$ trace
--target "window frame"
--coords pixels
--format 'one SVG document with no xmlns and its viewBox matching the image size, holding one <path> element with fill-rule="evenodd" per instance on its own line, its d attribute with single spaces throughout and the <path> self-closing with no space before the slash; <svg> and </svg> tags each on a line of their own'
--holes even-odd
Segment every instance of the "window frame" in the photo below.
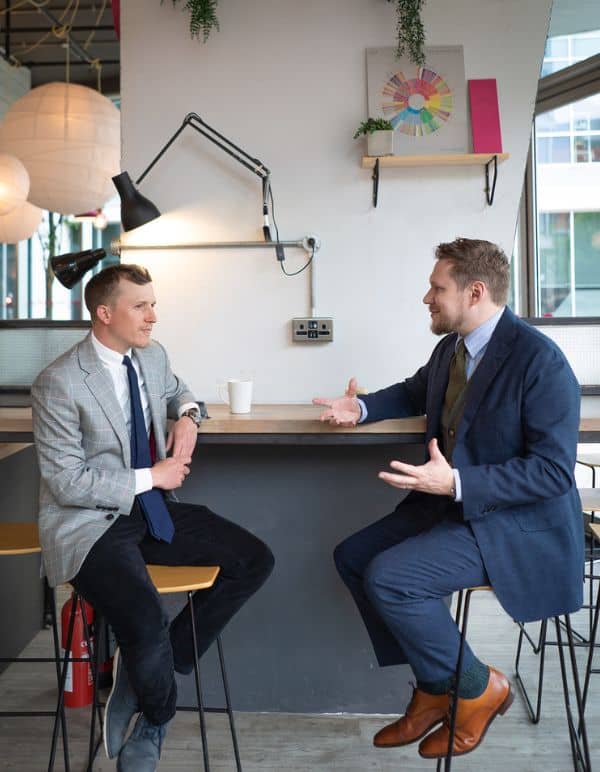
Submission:
<svg viewBox="0 0 600 772">
<path fill-rule="evenodd" d="M 537 249 L 537 222 L 535 136 L 535 120 L 538 115 L 600 93 L 600 53 L 590 57 L 544 77 L 539 80 L 524 178 L 523 188 L 520 202 L 516 238 L 520 246 L 521 261 L 518 267 L 520 278 L 519 291 L 515 298 L 517 311 L 534 323 L 547 323 L 547 317 L 535 317 L 536 302 L 539 290 L 536 271 Z M 600 314 L 595 317 L 559 317 L 562 324 L 579 324 L 580 318 L 591 319 L 596 323 L 600 320 Z"/>
</svg>

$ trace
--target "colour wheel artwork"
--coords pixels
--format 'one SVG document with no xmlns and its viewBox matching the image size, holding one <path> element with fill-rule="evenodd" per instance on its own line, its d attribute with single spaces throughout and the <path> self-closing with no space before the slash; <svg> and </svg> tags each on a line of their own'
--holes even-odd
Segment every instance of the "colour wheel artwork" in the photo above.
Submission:
<svg viewBox="0 0 600 772">
<path fill-rule="evenodd" d="M 390 47 L 366 49 L 368 116 L 388 119 L 394 128 L 394 155 L 430 155 L 443 153 L 466 154 L 469 149 L 469 135 L 467 117 L 467 90 L 464 66 L 464 54 L 462 46 L 425 46 L 425 64 L 417 66 L 407 57 L 397 57 L 395 49 Z"/>
<path fill-rule="evenodd" d="M 449 120 L 453 110 L 453 93 L 444 79 L 437 73 L 426 67 L 419 67 L 414 77 L 406 77 L 402 71 L 397 72 L 383 85 L 381 106 L 385 117 L 390 120 L 395 130 L 411 136 L 425 136 L 435 132 Z"/>
</svg>

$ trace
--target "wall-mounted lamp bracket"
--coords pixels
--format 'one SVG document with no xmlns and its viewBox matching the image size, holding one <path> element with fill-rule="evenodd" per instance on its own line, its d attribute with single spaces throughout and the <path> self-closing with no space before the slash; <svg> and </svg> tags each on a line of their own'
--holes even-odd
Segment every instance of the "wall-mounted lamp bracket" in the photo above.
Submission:
<svg viewBox="0 0 600 772">
<path fill-rule="evenodd" d="M 242 241 L 210 242 L 156 245 L 134 245 L 122 244 L 119 239 L 112 239 L 110 246 L 110 253 L 119 257 L 123 251 L 136 251 L 177 250 L 185 249 L 189 250 L 212 249 L 275 249 L 279 247 L 303 249 L 309 254 L 317 252 L 321 245 L 320 239 L 314 235 L 308 235 L 301 239 L 274 242 L 254 241 Z"/>
<path fill-rule="evenodd" d="M 373 207 L 377 207 L 378 199 L 379 177 L 379 158 L 377 158 L 375 162 L 372 175 L 373 187 L 372 199 L 373 203 Z"/>
</svg>

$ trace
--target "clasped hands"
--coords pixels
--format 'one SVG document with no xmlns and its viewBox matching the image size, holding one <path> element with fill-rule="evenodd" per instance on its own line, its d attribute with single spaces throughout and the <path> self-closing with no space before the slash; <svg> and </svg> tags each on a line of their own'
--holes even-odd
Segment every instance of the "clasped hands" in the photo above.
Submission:
<svg viewBox="0 0 600 772">
<path fill-rule="evenodd" d="M 185 478 L 189 474 L 193 451 L 197 441 L 197 427 L 193 420 L 184 416 L 174 423 L 167 437 L 166 448 L 167 453 L 172 452 L 170 456 L 155 463 L 151 470 L 153 486 L 166 490 L 170 490 L 181 487 Z"/>
<path fill-rule="evenodd" d="M 394 460 L 389 463 L 394 472 L 383 471 L 378 473 L 379 478 L 389 485 L 404 490 L 411 490 L 445 496 L 451 495 L 454 485 L 454 477 L 452 469 L 439 449 L 437 439 L 433 438 L 428 445 L 430 460 L 424 464 L 417 466 Z M 351 378 L 345 393 L 342 397 L 333 399 L 323 398 L 313 398 L 313 404 L 326 407 L 319 419 L 334 426 L 355 427 L 361 416 L 361 411 L 357 396 L 357 382 L 355 378 Z"/>
</svg>

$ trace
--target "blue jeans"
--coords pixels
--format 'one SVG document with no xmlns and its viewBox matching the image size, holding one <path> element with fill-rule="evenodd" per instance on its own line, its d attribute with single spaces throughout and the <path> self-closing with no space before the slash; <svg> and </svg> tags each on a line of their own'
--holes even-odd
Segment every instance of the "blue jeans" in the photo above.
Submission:
<svg viewBox="0 0 600 772">
<path fill-rule="evenodd" d="M 198 656 L 202 655 L 231 618 L 261 586 L 271 573 L 274 563 L 273 555 L 264 543 L 241 527 L 215 514 L 204 506 L 167 502 L 175 527 L 175 536 L 170 544 L 157 541 L 149 535 L 145 520 L 136 503 L 129 516 L 120 516 L 94 545 L 72 583 L 78 592 L 102 614 L 113 629 L 131 684 L 138 698 L 141 710 L 152 724 L 165 724 L 175 713 L 177 696 L 174 671 L 190 672 L 193 666 L 193 649 L 190 618 L 187 603 L 170 625 L 162 602 L 147 573 L 146 564 L 179 565 L 219 565 L 221 570 L 213 587 L 195 593 L 193 600 L 198 641 Z"/>
<path fill-rule="evenodd" d="M 451 677 L 455 672 L 460 640 L 459 632 L 444 598 L 465 587 L 488 584 L 489 580 L 472 529 L 462 519 L 459 507 L 428 497 L 414 496 L 410 504 L 401 504 L 395 512 L 349 537 L 336 548 L 334 558 L 338 572 L 352 594 L 370 636 L 378 662 L 381 666 L 409 663 L 418 681 L 433 682 Z M 463 663 L 463 671 L 473 664 L 474 654 L 466 644 Z"/>
</svg>

